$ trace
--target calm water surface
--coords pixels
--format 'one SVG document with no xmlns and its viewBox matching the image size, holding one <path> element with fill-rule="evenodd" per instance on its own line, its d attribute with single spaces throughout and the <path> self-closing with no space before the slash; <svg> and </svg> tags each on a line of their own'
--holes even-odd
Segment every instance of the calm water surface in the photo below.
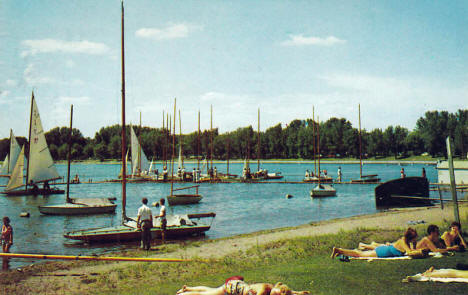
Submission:
<svg viewBox="0 0 468 295">
<path fill-rule="evenodd" d="M 311 222 L 378 212 L 375 206 L 374 193 L 375 185 L 369 184 L 361 185 L 335 184 L 337 198 L 310 199 L 309 192 L 315 184 L 298 184 L 276 183 L 260 184 L 232 183 L 230 184 L 201 184 L 199 191 L 205 198 L 198 204 L 169 208 L 168 214 L 177 214 L 215 212 L 217 215 L 210 230 L 204 238 L 211 239 L 268 229 L 299 225 Z M 40 214 L 37 206 L 64 203 L 65 195 L 39 196 L 0 197 L 1 216 L 10 216 L 14 230 L 14 244 L 11 251 L 18 253 L 28 253 L 82 255 L 98 254 L 127 247 L 135 247 L 137 244 L 115 245 L 86 245 L 65 239 L 62 234 L 79 229 L 119 225 L 121 221 L 121 185 L 117 183 L 70 185 L 70 197 L 116 197 L 118 206 L 115 214 L 88 216 L 49 216 Z M 128 183 L 127 188 L 127 215 L 135 217 L 142 197 L 147 197 L 150 203 L 157 201 L 170 193 L 170 183 Z M 116 164 L 73 164 L 71 170 L 71 175 L 79 174 L 82 181 L 92 180 L 99 181 L 115 178 L 121 167 Z M 301 181 L 306 169 L 313 170 L 313 164 L 301 163 L 266 163 L 261 166 L 271 172 L 280 171 L 284 177 L 281 181 Z M 368 164 L 363 167 L 363 174 L 377 174 L 384 181 L 400 177 L 401 166 L 393 164 Z M 343 181 L 359 178 L 359 164 L 322 164 L 320 168 L 325 169 L 335 178 L 338 166 L 342 166 Z M 407 176 L 420 176 L 422 168 L 425 168 L 430 182 L 437 182 L 437 172 L 435 167 L 423 164 L 404 165 Z M 243 163 L 230 163 L 230 173 L 241 173 Z M 10 268 L 34 262 L 30 260 L 15 260 L 10 263 Z M 58 165 L 59 175 L 66 175 L 66 165 Z M 216 163 L 218 171 L 225 172 L 227 165 Z M 29 212 L 31 216 L 27 218 L 18 217 L 21 212 Z M 194 165 L 186 164 L 187 171 L 191 171 Z M 0 184 L 6 184 L 7 179 L 1 178 Z M 286 199 L 286 194 L 291 194 L 294 198 Z M 252 170 L 256 170 L 256 163 L 251 165 Z M 184 184 L 174 184 L 176 188 Z M 158 213 L 155 207 L 152 212 Z"/>
</svg>

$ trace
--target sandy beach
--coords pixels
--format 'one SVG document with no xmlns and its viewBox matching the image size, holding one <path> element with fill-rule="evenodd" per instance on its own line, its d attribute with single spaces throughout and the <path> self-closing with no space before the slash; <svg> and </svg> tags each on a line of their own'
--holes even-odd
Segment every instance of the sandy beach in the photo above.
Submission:
<svg viewBox="0 0 468 295">
<path fill-rule="evenodd" d="M 427 224 L 434 223 L 442 224 L 446 222 L 451 222 L 454 218 L 454 211 L 452 206 L 445 206 L 443 210 L 439 207 L 419 208 L 411 208 L 385 211 L 380 213 L 326 221 L 298 226 L 291 228 L 285 228 L 249 234 L 214 240 L 209 240 L 193 245 L 188 244 L 172 253 L 150 255 L 151 257 L 172 258 L 200 258 L 204 259 L 213 258 L 221 258 L 239 251 L 244 251 L 252 247 L 286 239 L 292 239 L 298 237 L 310 237 L 320 235 L 337 233 L 342 230 L 346 231 L 358 228 L 380 229 L 405 229 L 415 222 Z M 31 276 L 20 282 L 21 289 L 28 290 L 34 290 L 38 294 L 52 294 L 47 286 L 54 286 L 60 290 L 60 294 L 74 293 L 78 290 L 92 290 L 93 286 L 82 279 L 97 274 L 102 275 L 111 270 L 115 270 L 121 267 L 127 267 L 135 262 L 125 262 L 94 265 L 90 264 L 65 270 L 58 268 L 48 273 L 43 273 L 39 276 Z M 462 218 L 467 215 L 468 206 L 460 206 L 460 214 Z M 79 277 L 72 274 L 80 274 Z"/>
</svg>

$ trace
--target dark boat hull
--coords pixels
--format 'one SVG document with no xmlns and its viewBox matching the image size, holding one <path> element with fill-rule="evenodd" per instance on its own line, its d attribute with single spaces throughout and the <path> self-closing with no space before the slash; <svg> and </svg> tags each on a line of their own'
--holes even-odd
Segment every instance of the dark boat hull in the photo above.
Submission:
<svg viewBox="0 0 468 295">
<path fill-rule="evenodd" d="M 379 185 L 375 189 L 375 198 L 377 207 L 400 207 L 423 206 L 428 206 L 432 205 L 432 201 L 428 199 L 429 197 L 429 183 L 427 178 L 419 177 L 407 177 L 405 178 L 401 178 L 388 181 Z"/>
<path fill-rule="evenodd" d="M 10 191 L 5 191 L 1 193 L 8 195 L 9 196 L 15 196 L 34 195 L 45 195 L 60 194 L 64 194 L 65 192 L 64 190 L 51 188 L 53 189 L 43 189 L 39 188 L 39 189 L 16 190 Z"/>
</svg>

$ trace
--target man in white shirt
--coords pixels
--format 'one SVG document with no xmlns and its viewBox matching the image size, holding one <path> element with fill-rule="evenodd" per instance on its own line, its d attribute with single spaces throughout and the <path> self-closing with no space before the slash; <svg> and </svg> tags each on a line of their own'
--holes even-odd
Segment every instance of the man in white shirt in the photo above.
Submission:
<svg viewBox="0 0 468 295">
<path fill-rule="evenodd" d="M 160 214 L 157 216 L 155 217 L 159 217 L 161 222 L 161 236 L 162 244 L 164 244 L 165 240 L 165 234 L 167 222 L 166 215 L 165 200 L 166 199 L 162 198 L 160 200 L 161 209 L 160 207 Z"/>
<path fill-rule="evenodd" d="M 139 228 L 142 230 L 141 244 L 141 248 L 147 250 L 149 250 L 151 246 L 151 238 L 152 218 L 152 214 L 151 209 L 147 206 L 148 200 L 147 198 L 143 198 L 142 201 L 143 205 L 138 209 L 137 226 Z"/>
</svg>

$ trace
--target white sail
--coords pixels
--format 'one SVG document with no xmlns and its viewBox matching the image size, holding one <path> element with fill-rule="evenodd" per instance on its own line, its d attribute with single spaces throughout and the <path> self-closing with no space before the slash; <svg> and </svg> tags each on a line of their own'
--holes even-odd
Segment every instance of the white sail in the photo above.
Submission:
<svg viewBox="0 0 468 295">
<path fill-rule="evenodd" d="M 6 187 L 5 191 L 10 191 L 16 188 L 20 187 L 24 185 L 23 179 L 24 161 L 24 145 L 20 152 L 18 159 L 12 172 L 8 183 Z"/>
<path fill-rule="evenodd" d="M 0 170 L 0 175 L 8 175 L 9 173 L 8 174 L 9 162 L 9 154 L 7 154 Z"/>
<path fill-rule="evenodd" d="M 183 162 L 182 149 L 180 144 L 179 147 L 179 152 L 178 163 L 178 167 L 179 169 L 183 169 L 184 168 L 183 166 Z"/>
<path fill-rule="evenodd" d="M 249 162 L 248 162 L 247 158 L 245 158 L 244 163 L 244 169 L 246 170 L 250 168 L 249 166 Z"/>
<path fill-rule="evenodd" d="M 123 169 L 124 165 L 126 165 L 127 165 L 128 162 L 128 150 L 127 150 L 125 159 L 125 163 L 122 164 L 121 169 L 118 175 L 119 180 L 121 178 L 122 178 L 123 173 Z M 126 170 L 129 168 L 126 166 Z"/>
<path fill-rule="evenodd" d="M 29 172 L 28 181 L 39 182 L 56 179 L 59 179 L 60 177 L 55 166 L 47 144 L 37 106 L 33 95 L 32 99 L 31 128 L 29 159 Z"/>
<path fill-rule="evenodd" d="M 0 171 L 0 174 L 5 175 L 9 175 L 11 174 L 13 170 L 21 150 L 21 148 L 14 135 L 13 134 L 12 130 L 10 130 L 10 149 L 6 159 L 4 162 Z"/>
<path fill-rule="evenodd" d="M 149 171 L 149 163 L 147 158 L 138 141 L 138 139 L 134 131 L 133 127 L 131 127 L 131 145 L 132 167 L 132 174 L 134 175 L 139 174 L 138 169 L 141 172 L 145 171 Z"/>
</svg>

